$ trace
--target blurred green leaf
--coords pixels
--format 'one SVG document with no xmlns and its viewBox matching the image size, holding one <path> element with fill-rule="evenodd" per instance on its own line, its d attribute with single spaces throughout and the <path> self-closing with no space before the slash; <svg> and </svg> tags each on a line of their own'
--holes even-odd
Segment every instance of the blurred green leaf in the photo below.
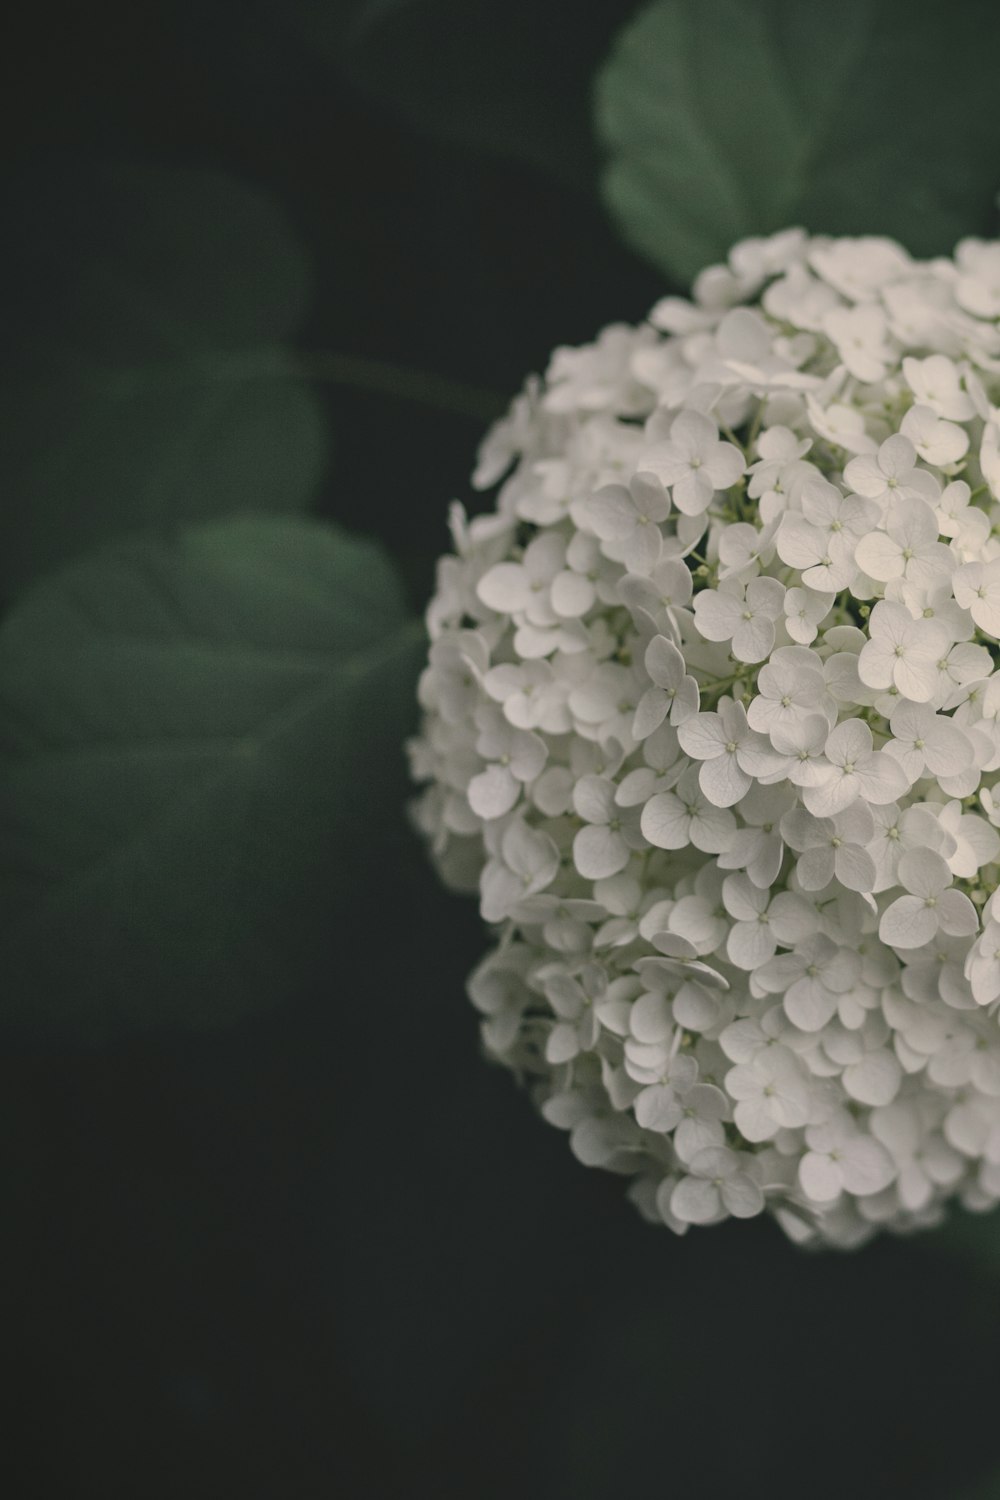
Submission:
<svg viewBox="0 0 1000 1500">
<path fill-rule="evenodd" d="M 734 240 L 800 223 L 813 232 L 893 235 L 920 256 L 947 252 L 962 235 L 988 232 L 1000 175 L 1000 116 L 995 103 L 1000 14 L 992 0 L 969 0 L 958 19 L 949 7 L 916 7 L 898 0 L 657 0 L 624 29 L 596 82 L 596 125 L 608 157 L 602 185 L 606 203 L 629 243 L 666 271 L 687 280 L 724 255 Z"/>
<path fill-rule="evenodd" d="M 276 1000 L 310 975 L 318 953 L 337 941 L 345 895 L 381 859 L 402 823 L 402 737 L 414 715 L 413 689 L 423 629 L 408 618 L 393 571 L 377 546 L 318 523 L 295 519 L 240 519 L 185 529 L 169 540 L 125 540 L 73 562 L 26 594 L 0 633 L 0 1016 L 63 1036 L 163 1024 L 211 1025 Z"/>
<path fill-rule="evenodd" d="M 378 100 L 432 134 L 467 148 L 519 159 L 588 191 L 594 183 L 596 164 L 588 114 L 588 84 L 615 28 L 630 8 L 626 0 L 600 0 L 553 24 L 553 10 L 537 0 L 483 0 L 472 6 L 465 0 L 370 0 L 357 6 L 353 24 L 344 30 L 344 3 L 331 6 L 328 0 L 296 0 L 306 26 L 352 81 Z"/>
<path fill-rule="evenodd" d="M 0 414 L 0 586 L 10 591 L 50 565 L 121 532 L 250 511 L 296 511 L 310 504 L 325 467 L 327 440 L 323 409 L 281 342 L 300 324 L 311 298 L 311 275 L 281 207 L 256 189 L 213 171 L 144 166 L 76 165 L 71 172 L 40 172 L 7 185 L 7 216 L 17 223 L 12 282 L 19 289 L 9 337 L 8 375 Z"/>
<path fill-rule="evenodd" d="M 916 1237 L 914 1243 L 933 1254 L 942 1253 L 978 1271 L 1000 1276 L 1000 1212 L 994 1211 L 972 1213 L 954 1206 L 940 1227 Z"/>
<path fill-rule="evenodd" d="M 1000 1470 L 995 1470 L 971 1487 L 963 1488 L 952 1496 L 949 1500 L 1000 1500 Z"/>
</svg>

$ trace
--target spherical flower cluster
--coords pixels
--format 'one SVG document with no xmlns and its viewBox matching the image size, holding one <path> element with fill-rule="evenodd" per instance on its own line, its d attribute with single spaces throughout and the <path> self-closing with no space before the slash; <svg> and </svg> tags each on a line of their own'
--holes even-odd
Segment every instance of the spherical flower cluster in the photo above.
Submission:
<svg viewBox="0 0 1000 1500">
<path fill-rule="evenodd" d="M 675 1230 L 771 1211 L 793 1238 L 854 1246 L 878 1229 L 932 1225 L 950 1198 L 979 1209 L 1000 1203 L 1000 406 L 1000 244 L 966 239 L 952 258 L 918 262 L 888 239 L 810 237 L 798 229 L 743 243 L 697 279 L 692 301 L 666 297 L 639 327 L 612 325 L 590 347 L 556 349 L 544 380 L 531 379 L 481 448 L 475 487 L 500 486 L 494 512 L 469 520 L 457 503 L 428 618 L 432 646 L 419 691 L 424 720 L 410 757 L 423 789 L 415 814 L 448 884 L 477 893 L 497 943 L 469 980 L 487 1052 L 516 1073 L 582 1162 L 626 1174 L 638 1209 Z"/>
</svg>

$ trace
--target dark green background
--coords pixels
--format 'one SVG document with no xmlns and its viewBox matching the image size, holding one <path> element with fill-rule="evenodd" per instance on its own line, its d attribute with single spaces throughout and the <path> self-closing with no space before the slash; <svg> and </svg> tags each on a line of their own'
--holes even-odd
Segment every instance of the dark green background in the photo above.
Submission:
<svg viewBox="0 0 1000 1500">
<path fill-rule="evenodd" d="M 762 1221 L 676 1238 L 644 1225 L 622 1198 L 622 1183 L 576 1165 L 559 1134 L 538 1122 L 508 1077 L 482 1064 L 463 979 L 484 945 L 474 908 L 440 893 L 399 813 L 406 790 L 402 764 L 370 808 L 374 857 L 338 889 L 308 982 L 286 1006 L 209 1034 L 158 1033 L 89 1047 L 12 1033 L 0 1061 L 0 1235 L 5 1491 L 15 1500 L 346 1496 L 613 1497 L 632 1494 L 959 1497 L 1000 1459 L 996 1224 L 977 1226 L 965 1253 L 939 1237 L 877 1243 L 859 1254 L 802 1254 Z M 594 195 L 595 154 L 587 132 L 589 79 L 631 5 L 595 5 L 582 20 L 561 0 L 497 4 L 396 3 L 403 29 L 374 61 L 343 36 L 359 6 L 154 0 L 137 6 L 33 8 L 7 57 L 4 222 L 10 253 L 0 303 L 23 348 L 57 296 L 52 273 L 18 254 L 25 198 L 98 158 L 220 169 L 277 196 L 313 261 L 317 288 L 297 345 L 394 362 L 506 397 L 556 344 L 582 342 L 608 321 L 638 319 L 667 285 L 618 238 Z M 427 597 L 450 498 L 465 497 L 480 424 L 419 402 L 335 386 L 320 388 L 334 444 L 318 512 L 386 541 L 417 609 Z M 422 110 L 420 81 L 432 67 L 459 84 Z M 511 115 L 528 119 L 531 151 L 504 155 Z"/>
</svg>

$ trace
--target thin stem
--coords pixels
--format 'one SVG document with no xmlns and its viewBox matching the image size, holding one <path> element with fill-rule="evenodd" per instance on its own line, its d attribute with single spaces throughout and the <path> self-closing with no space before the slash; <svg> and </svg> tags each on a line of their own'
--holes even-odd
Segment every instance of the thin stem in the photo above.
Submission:
<svg viewBox="0 0 1000 1500">
<path fill-rule="evenodd" d="M 745 458 L 747 457 L 743 444 L 729 425 L 722 423 L 720 426 L 720 431 L 729 442 L 738 448 Z"/>
<path fill-rule="evenodd" d="M 493 421 L 506 410 L 507 401 L 497 394 L 434 374 L 367 357 L 350 355 L 330 350 L 302 352 L 295 357 L 293 367 L 301 374 L 316 381 L 339 385 L 427 405 L 481 422 Z"/>
<path fill-rule="evenodd" d="M 701 694 L 708 696 L 716 696 L 728 687 L 732 686 L 741 681 L 748 679 L 752 674 L 752 668 L 748 665 L 742 670 L 722 679 L 714 679 L 703 685 L 699 684 Z"/>
<path fill-rule="evenodd" d="M 759 401 L 750 427 L 747 440 L 746 447 L 747 457 L 756 443 L 762 424 L 764 412 L 764 401 Z"/>
<path fill-rule="evenodd" d="M 267 347 L 234 354 L 203 354 L 115 370 L 89 372 L 93 386 L 115 397 L 131 397 L 136 391 L 183 389 L 208 384 L 238 384 L 271 379 L 308 380 L 414 402 L 485 424 L 501 416 L 508 403 L 501 395 L 435 374 L 384 361 L 333 350 L 297 351 L 280 347 Z"/>
</svg>

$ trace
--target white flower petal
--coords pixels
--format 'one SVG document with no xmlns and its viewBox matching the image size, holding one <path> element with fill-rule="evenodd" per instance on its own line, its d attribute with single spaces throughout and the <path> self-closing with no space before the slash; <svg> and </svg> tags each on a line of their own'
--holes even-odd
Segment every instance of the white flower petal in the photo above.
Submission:
<svg viewBox="0 0 1000 1500">
<path fill-rule="evenodd" d="M 751 777 L 740 768 L 735 755 L 724 754 L 702 762 L 699 774 L 699 784 L 705 796 L 715 807 L 722 808 L 730 807 L 740 800 L 751 787 Z"/>
<path fill-rule="evenodd" d="M 487 821 L 502 817 L 512 809 L 520 794 L 520 786 L 508 767 L 496 764 L 490 766 L 470 780 L 468 791 L 469 805 L 477 815 Z"/>
<path fill-rule="evenodd" d="M 573 844 L 573 860 L 579 873 L 587 879 L 601 879 L 616 874 L 625 868 L 629 859 L 629 849 L 620 833 L 605 825 L 589 825 L 576 833 Z"/>
<path fill-rule="evenodd" d="M 828 1155 L 808 1151 L 799 1164 L 798 1177 L 800 1185 L 807 1198 L 816 1203 L 826 1204 L 840 1196 L 843 1185 L 843 1178 L 839 1167 Z"/>
<path fill-rule="evenodd" d="M 722 1205 L 719 1189 L 705 1179 L 694 1177 L 684 1177 L 674 1189 L 670 1201 L 671 1212 L 682 1222 L 696 1224 L 709 1223 L 720 1215 Z"/>
<path fill-rule="evenodd" d="M 879 927 L 879 935 L 882 941 L 896 947 L 907 949 L 919 947 L 933 939 L 938 927 L 938 919 L 934 909 L 928 907 L 924 898 L 912 895 L 905 895 L 893 902 L 882 915 Z"/>
<path fill-rule="evenodd" d="M 888 1105 L 896 1096 L 902 1077 L 902 1070 L 896 1057 L 885 1049 L 867 1054 L 858 1062 L 847 1066 L 842 1076 L 845 1089 L 852 1098 L 863 1104 L 874 1106 Z"/>
</svg>

